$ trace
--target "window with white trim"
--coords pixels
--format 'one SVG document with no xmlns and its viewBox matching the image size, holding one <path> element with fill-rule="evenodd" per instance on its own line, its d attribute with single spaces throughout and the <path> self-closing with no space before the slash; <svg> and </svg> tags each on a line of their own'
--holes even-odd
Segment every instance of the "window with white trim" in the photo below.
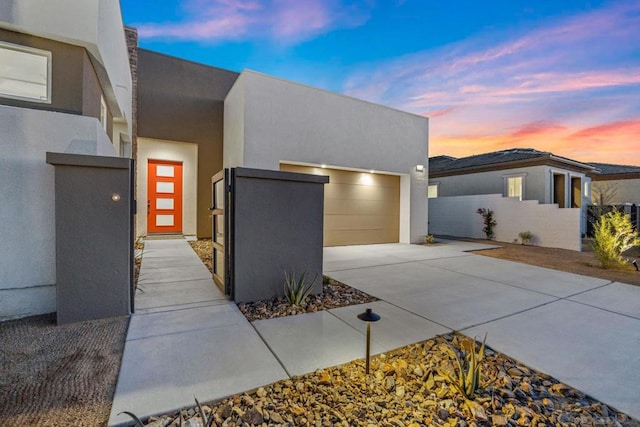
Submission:
<svg viewBox="0 0 640 427">
<path fill-rule="evenodd" d="M 106 102 L 103 96 L 101 96 L 100 113 L 100 117 L 99 119 L 105 131 L 107 130 L 107 121 L 108 117 L 107 108 Z"/>
<path fill-rule="evenodd" d="M 33 102 L 51 103 L 51 52 L 4 42 L 0 42 L 0 97 L 9 98 Z"/>
<path fill-rule="evenodd" d="M 524 176 L 514 176 L 512 177 L 506 177 L 507 181 L 506 185 L 507 189 L 507 197 L 517 197 L 521 202 L 523 195 L 523 186 Z"/>
<path fill-rule="evenodd" d="M 435 183 L 437 184 L 429 184 L 428 187 L 427 197 L 430 198 L 437 198 L 438 196 L 439 184 Z"/>
</svg>

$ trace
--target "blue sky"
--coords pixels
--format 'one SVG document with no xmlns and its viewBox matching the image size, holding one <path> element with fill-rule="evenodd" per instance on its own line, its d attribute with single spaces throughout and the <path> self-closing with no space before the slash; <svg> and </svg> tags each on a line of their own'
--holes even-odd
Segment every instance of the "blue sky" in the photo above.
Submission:
<svg viewBox="0 0 640 427">
<path fill-rule="evenodd" d="M 125 24 L 138 27 L 141 47 L 207 64 L 237 71 L 247 68 L 430 117 L 429 155 L 447 154 L 461 156 L 514 147 L 531 147 L 580 160 L 640 164 L 640 0 L 614 1 L 559 0 L 553 1 L 436 1 L 426 0 L 354 1 L 326 0 L 203 0 L 159 1 L 121 0 Z"/>
</svg>

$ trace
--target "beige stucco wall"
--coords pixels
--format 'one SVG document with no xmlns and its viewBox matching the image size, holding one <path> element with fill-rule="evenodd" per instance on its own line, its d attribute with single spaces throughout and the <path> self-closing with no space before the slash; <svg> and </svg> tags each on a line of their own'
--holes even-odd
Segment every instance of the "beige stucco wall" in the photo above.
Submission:
<svg viewBox="0 0 640 427">
<path fill-rule="evenodd" d="M 640 178 L 636 179 L 602 180 L 592 182 L 592 203 L 597 204 L 601 201 L 597 200 L 599 192 L 604 191 L 610 195 L 605 202 L 607 204 L 626 204 L 624 203 L 640 204 Z"/>
<path fill-rule="evenodd" d="M 179 161 L 183 163 L 183 218 L 182 233 L 189 236 L 196 235 L 196 209 L 198 149 L 196 144 L 138 137 L 137 175 L 137 191 L 136 196 L 137 204 L 136 227 L 136 235 L 141 236 L 147 234 L 147 172 L 149 159 L 160 160 Z"/>
</svg>

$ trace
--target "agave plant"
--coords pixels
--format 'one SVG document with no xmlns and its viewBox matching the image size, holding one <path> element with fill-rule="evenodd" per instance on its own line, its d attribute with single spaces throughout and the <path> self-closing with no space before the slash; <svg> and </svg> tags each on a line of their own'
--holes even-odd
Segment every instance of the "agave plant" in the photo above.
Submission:
<svg viewBox="0 0 640 427">
<path fill-rule="evenodd" d="M 471 341 L 469 348 L 465 351 L 464 349 L 460 351 L 460 354 L 450 346 L 446 347 L 448 351 L 455 363 L 453 375 L 449 373 L 444 373 L 444 377 L 448 380 L 451 385 L 461 393 L 466 400 L 470 400 L 474 399 L 476 392 L 480 389 L 481 373 L 481 362 L 483 362 L 486 339 L 486 334 L 478 352 L 476 350 L 476 340 Z"/>
<path fill-rule="evenodd" d="M 285 270 L 284 296 L 287 302 L 293 305 L 299 306 L 303 304 L 306 299 L 311 292 L 314 284 L 317 279 L 317 274 L 311 283 L 305 284 L 306 272 L 296 279 L 295 271 L 289 272 Z"/>
</svg>

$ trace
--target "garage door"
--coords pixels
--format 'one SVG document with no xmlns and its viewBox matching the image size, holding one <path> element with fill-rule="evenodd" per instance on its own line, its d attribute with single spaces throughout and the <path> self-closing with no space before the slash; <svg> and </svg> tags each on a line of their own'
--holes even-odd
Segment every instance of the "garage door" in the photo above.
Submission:
<svg viewBox="0 0 640 427">
<path fill-rule="evenodd" d="M 397 176 L 293 165 L 281 164 L 281 170 L 286 171 L 320 175 L 328 175 L 330 179 L 329 184 L 325 185 L 324 218 L 324 246 L 332 246 L 399 242 L 399 234 L 400 177 Z"/>
</svg>

